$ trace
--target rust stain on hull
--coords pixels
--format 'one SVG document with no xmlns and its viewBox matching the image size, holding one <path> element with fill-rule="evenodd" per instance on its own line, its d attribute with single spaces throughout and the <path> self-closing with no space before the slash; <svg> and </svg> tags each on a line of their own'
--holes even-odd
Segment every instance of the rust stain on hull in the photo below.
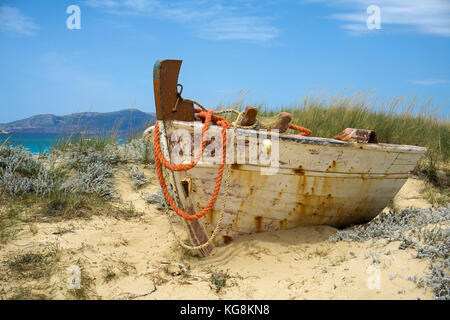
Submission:
<svg viewBox="0 0 450 320">
<path fill-rule="evenodd" d="M 262 232 L 262 221 L 263 217 L 259 216 L 256 216 L 254 219 L 255 228 L 255 232 L 260 233 L 258 232 Z"/>
<path fill-rule="evenodd" d="M 236 170 L 241 170 L 242 166 L 241 164 L 231 164 L 231 169 Z"/>
<path fill-rule="evenodd" d="M 214 210 L 210 210 L 210 211 L 207 215 L 209 219 L 209 223 L 212 225 L 214 224 L 215 216 L 215 212 Z"/>
<path fill-rule="evenodd" d="M 232 237 L 225 235 L 222 237 L 224 244 L 227 244 L 231 242 L 232 241 Z"/>
<path fill-rule="evenodd" d="M 303 168 L 297 168 L 299 169 L 294 169 L 293 172 L 295 175 L 304 175 L 305 173 L 305 172 Z"/>
<path fill-rule="evenodd" d="M 275 192 L 276 188 L 263 188 L 273 184 L 277 177 L 269 178 L 260 176 L 249 170 L 233 171 L 233 181 L 237 184 L 232 196 L 237 201 L 236 205 L 230 205 L 230 222 L 226 228 L 227 232 L 238 233 L 246 233 L 285 229 L 291 226 L 302 226 L 318 224 L 328 224 L 336 226 L 352 223 L 361 220 L 367 220 L 375 214 L 367 208 L 373 205 L 371 198 L 367 198 L 370 188 L 370 181 L 366 182 L 360 181 L 363 186 L 352 186 L 355 190 L 354 197 L 360 199 L 351 203 L 341 198 L 339 192 L 345 192 L 350 187 L 338 182 L 340 178 L 328 178 L 304 175 L 291 175 L 288 179 L 296 181 L 297 189 L 286 188 L 287 184 L 292 186 L 293 182 L 280 183 L 281 191 Z M 264 215 L 252 215 L 258 211 L 267 213 L 276 211 L 276 215 L 268 215 L 268 221 Z M 248 226 L 249 218 L 252 218 L 252 231 L 248 232 L 245 226 Z M 212 221 L 208 219 L 208 228 L 211 232 L 214 226 Z M 257 190 L 259 178 L 264 182 L 259 185 L 261 189 Z M 250 182 L 252 174 L 255 182 Z M 341 208 L 346 205 L 346 210 Z M 363 206 L 358 205 L 362 201 Z M 337 197 L 333 194 L 338 192 Z"/>
</svg>

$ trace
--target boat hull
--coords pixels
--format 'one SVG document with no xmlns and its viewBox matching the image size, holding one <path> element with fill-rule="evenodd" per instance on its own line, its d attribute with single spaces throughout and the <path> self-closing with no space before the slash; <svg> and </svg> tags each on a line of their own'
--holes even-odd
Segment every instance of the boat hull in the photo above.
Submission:
<svg viewBox="0 0 450 320">
<path fill-rule="evenodd" d="M 223 219 L 213 243 L 218 246 L 228 243 L 237 237 L 253 233 L 324 224 L 339 227 L 371 220 L 385 208 L 404 184 L 426 149 L 421 147 L 373 144 L 359 144 L 321 138 L 312 138 L 289 135 L 278 135 L 279 145 L 278 168 L 270 174 L 264 171 L 269 166 L 250 162 L 249 150 L 253 144 L 262 149 L 261 139 L 253 132 L 243 130 L 229 131 L 227 152 L 230 171 L 229 191 Z M 182 207 L 196 213 L 206 206 L 212 194 L 217 175 L 217 166 L 201 160 L 195 167 L 185 172 L 175 172 L 170 176 L 173 188 Z M 222 209 L 225 185 L 223 180 L 220 194 L 213 210 L 193 225 L 189 224 L 199 243 L 210 237 L 218 222 Z M 168 142 L 166 154 L 171 154 L 176 144 L 169 141 L 181 141 L 170 138 L 174 131 L 181 129 L 188 133 L 192 139 L 201 132 L 202 123 L 177 121 L 166 122 Z M 219 138 L 221 127 L 212 126 L 209 133 Z M 237 136 L 245 136 L 243 145 L 236 142 Z M 235 150 L 229 155 L 230 148 Z M 239 155 L 244 155 L 239 162 Z"/>
</svg>

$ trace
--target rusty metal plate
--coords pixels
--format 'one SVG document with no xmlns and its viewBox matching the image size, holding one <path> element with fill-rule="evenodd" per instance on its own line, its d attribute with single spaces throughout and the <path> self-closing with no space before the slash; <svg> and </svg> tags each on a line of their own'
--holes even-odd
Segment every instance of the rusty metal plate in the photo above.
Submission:
<svg viewBox="0 0 450 320">
<path fill-rule="evenodd" d="M 359 143 L 366 143 L 364 144 L 371 143 L 378 143 L 377 135 L 376 135 L 375 131 L 371 130 L 359 129 L 351 128 L 347 128 L 343 131 L 340 134 L 334 138 L 335 139 L 343 141 L 349 141 Z"/>
<path fill-rule="evenodd" d="M 194 108 L 192 103 L 181 100 L 183 99 L 178 99 L 179 96 L 177 87 L 178 83 L 178 78 L 182 60 L 159 60 L 154 64 L 153 76 L 155 103 L 157 118 L 159 120 L 169 120 L 194 121 Z M 176 111 L 173 110 L 176 104 Z"/>
</svg>

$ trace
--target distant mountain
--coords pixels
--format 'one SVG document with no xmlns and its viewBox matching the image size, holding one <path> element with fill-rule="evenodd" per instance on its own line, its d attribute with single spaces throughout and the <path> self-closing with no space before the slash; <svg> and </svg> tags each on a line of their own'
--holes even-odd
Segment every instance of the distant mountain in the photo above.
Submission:
<svg viewBox="0 0 450 320">
<path fill-rule="evenodd" d="M 79 133 L 96 134 L 108 132 L 113 130 L 120 134 L 138 131 L 146 128 L 149 124 L 153 124 L 156 119 L 156 113 L 146 113 L 136 109 L 126 109 L 121 111 L 105 113 L 89 112 L 79 113 L 63 116 L 58 116 L 50 114 L 44 114 L 32 116 L 32 117 L 4 124 L 0 124 L 0 129 L 10 133 L 40 133 L 63 134 Z"/>
</svg>

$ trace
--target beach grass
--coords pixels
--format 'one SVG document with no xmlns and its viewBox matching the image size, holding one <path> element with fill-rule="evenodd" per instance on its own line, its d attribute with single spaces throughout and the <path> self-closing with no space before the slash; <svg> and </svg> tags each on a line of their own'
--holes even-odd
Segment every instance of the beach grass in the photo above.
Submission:
<svg viewBox="0 0 450 320">
<path fill-rule="evenodd" d="M 58 245 L 52 244 L 53 245 L 48 245 L 42 248 L 38 248 L 32 251 L 23 252 L 11 254 L 6 261 L 6 264 L 10 271 L 10 276 L 19 279 L 34 279 L 49 278 L 54 271 L 54 269 L 60 259 L 60 249 Z"/>
<path fill-rule="evenodd" d="M 19 210 L 14 206 L 10 203 L 8 204 L 1 204 L 0 211 L 0 244 L 6 243 L 15 236 L 18 231 L 17 226 L 19 222 Z"/>
<path fill-rule="evenodd" d="M 275 116 L 280 112 L 289 112 L 292 116 L 292 123 L 309 128 L 313 132 L 312 136 L 317 137 L 333 138 L 346 128 L 370 129 L 376 131 L 379 142 L 386 143 L 413 145 L 427 147 L 431 153 L 439 156 L 440 160 L 450 160 L 450 122 L 448 116 L 442 112 L 444 106 L 436 107 L 431 99 L 426 100 L 415 97 L 396 97 L 389 99 L 381 100 L 371 91 L 348 92 L 344 90 L 333 96 L 325 93 L 312 96 L 308 94 L 296 103 L 287 105 L 271 106 L 260 103 L 255 105 L 259 110 L 259 117 L 270 117 Z M 243 98 L 232 103 L 219 105 L 217 109 L 223 109 L 232 108 L 242 110 L 246 107 Z"/>
<path fill-rule="evenodd" d="M 380 143 L 422 146 L 428 149 L 426 155 L 413 172 L 425 178 L 434 186 L 445 189 L 449 188 L 450 173 L 448 164 L 450 159 L 450 123 L 448 115 L 443 113 L 444 106 L 436 107 L 431 99 L 425 100 L 418 97 L 396 97 L 389 99 L 381 100 L 371 91 L 361 91 L 355 92 L 343 90 L 333 96 L 326 93 L 308 94 L 295 103 L 289 105 L 269 106 L 263 103 L 252 104 L 259 109 L 258 119 L 263 120 L 270 117 L 276 117 L 279 112 L 287 112 L 291 114 L 293 123 L 312 130 L 312 136 L 317 137 L 334 138 L 346 128 L 353 128 L 374 130 Z M 231 103 L 218 105 L 217 110 L 233 108 L 233 109 L 244 110 L 246 105 L 245 93 L 241 93 L 239 98 Z"/>
<path fill-rule="evenodd" d="M 426 155 L 419 163 L 414 171 L 415 174 L 422 176 L 435 186 L 441 189 L 449 189 L 449 178 L 448 163 L 450 159 L 450 122 L 428 103 L 420 105 L 420 101 L 414 99 L 409 101 L 399 98 L 377 104 L 365 96 L 356 95 L 346 98 L 337 98 L 329 100 L 323 99 L 306 99 L 299 105 L 289 106 L 281 108 L 282 111 L 291 113 L 294 123 L 308 128 L 313 131 L 313 136 L 333 138 L 346 128 L 353 128 L 374 130 L 380 143 L 425 146 L 428 150 Z M 274 111 L 264 111 L 263 115 L 271 115 Z"/>
<path fill-rule="evenodd" d="M 102 151 L 109 145 L 117 144 L 118 139 L 116 131 L 111 131 L 101 134 L 91 135 L 79 133 L 74 134 L 70 135 L 61 135 L 52 145 L 52 150 L 56 151 L 65 152 L 69 150 L 76 150 L 81 153 L 85 153 L 93 150 L 98 151 Z"/>
</svg>

